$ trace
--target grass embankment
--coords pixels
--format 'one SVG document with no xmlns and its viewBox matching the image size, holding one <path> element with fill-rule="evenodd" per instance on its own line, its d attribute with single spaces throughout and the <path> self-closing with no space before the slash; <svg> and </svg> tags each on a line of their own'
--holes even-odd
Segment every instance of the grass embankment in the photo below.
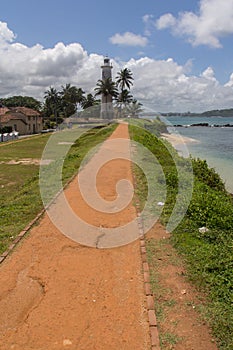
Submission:
<svg viewBox="0 0 233 350">
<path fill-rule="evenodd" d="M 233 199 L 226 191 L 220 178 L 213 169 L 209 169 L 206 162 L 198 159 L 187 160 L 179 156 L 170 146 L 166 147 L 162 141 L 147 131 L 134 126 L 130 126 L 131 138 L 147 147 L 155 156 L 162 166 L 166 179 L 167 195 L 166 202 L 161 217 L 161 222 L 166 226 L 177 198 L 179 180 L 176 165 L 179 164 L 183 169 L 183 177 L 189 171 L 191 160 L 194 176 L 194 185 L 191 200 L 184 218 L 172 234 L 169 240 L 186 261 L 188 277 L 206 296 L 206 302 L 199 306 L 202 316 L 206 318 L 211 326 L 214 334 L 218 341 L 219 349 L 229 350 L 233 349 L 233 250 Z M 147 194 L 147 185 L 143 174 L 137 166 L 135 169 L 141 203 L 145 203 Z M 149 257 L 154 254 L 155 244 L 151 240 L 147 240 L 147 249 Z M 208 227 L 207 231 L 202 233 L 198 232 L 200 227 Z M 155 197 L 155 207 L 159 200 Z"/>
<path fill-rule="evenodd" d="M 1 145 L 0 150 L 0 244 L 0 253 L 7 249 L 11 242 L 20 231 L 42 210 L 43 206 L 40 194 L 39 183 L 39 161 L 42 155 L 45 146 L 49 139 L 50 135 L 41 135 L 7 144 Z M 93 128 L 82 135 L 71 147 L 64 161 L 63 172 L 63 184 L 67 183 L 72 176 L 77 172 L 81 162 L 88 151 L 107 138 L 112 133 L 117 125 L 113 125 Z M 10 164 L 13 162 L 21 161 L 27 159 L 29 163 Z M 58 145 L 54 145 L 54 147 L 63 147 Z"/>
</svg>

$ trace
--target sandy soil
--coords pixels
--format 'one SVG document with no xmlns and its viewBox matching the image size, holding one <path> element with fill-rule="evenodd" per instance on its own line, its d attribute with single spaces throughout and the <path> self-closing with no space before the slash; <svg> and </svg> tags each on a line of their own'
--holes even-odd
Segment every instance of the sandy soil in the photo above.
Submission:
<svg viewBox="0 0 233 350">
<path fill-rule="evenodd" d="M 0 164 L 15 165 L 21 164 L 26 165 L 32 165 L 30 164 L 36 165 L 40 165 L 40 159 L 24 158 L 22 158 L 22 159 L 6 161 L 0 161 Z"/>
<path fill-rule="evenodd" d="M 38 225 L 33 228 L 28 236 L 17 249 L 2 265 L 0 269 L 0 282 L 1 286 L 0 297 L 0 350 L 30 350 L 43 350 L 64 349 L 79 350 L 140 349 L 145 350 L 150 348 L 149 330 L 143 285 L 139 241 L 114 249 L 102 249 L 90 248 L 79 244 L 64 236 L 52 223 L 46 214 Z M 76 180 L 74 180 L 67 189 L 65 193 L 72 206 L 82 217 L 97 226 L 104 224 L 113 227 L 130 220 L 136 216 L 135 208 L 130 204 L 119 214 L 105 214 L 93 211 L 82 202 Z M 127 178 L 132 181 L 130 162 L 118 159 L 107 165 L 98 176 L 97 185 L 102 196 L 108 200 L 116 197 L 115 187 L 118 178 Z M 127 126 L 122 124 L 117 129 L 111 137 L 128 138 Z"/>
<path fill-rule="evenodd" d="M 195 139 L 179 135 L 180 134 L 169 134 L 165 133 L 161 134 L 161 136 L 168 141 L 175 147 L 178 145 L 193 143 L 199 143 L 199 141 Z"/>
</svg>

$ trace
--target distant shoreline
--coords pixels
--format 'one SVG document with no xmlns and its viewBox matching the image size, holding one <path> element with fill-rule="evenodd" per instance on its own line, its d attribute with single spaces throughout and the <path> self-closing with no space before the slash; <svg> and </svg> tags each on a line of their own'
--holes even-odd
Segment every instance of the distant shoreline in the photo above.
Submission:
<svg viewBox="0 0 233 350">
<path fill-rule="evenodd" d="M 199 143 L 201 142 L 197 140 L 189 137 L 182 136 L 178 134 L 164 133 L 162 133 L 161 136 L 161 138 L 166 140 L 171 143 L 173 147 L 175 147 L 179 145 L 186 144 L 195 143 Z"/>
<path fill-rule="evenodd" d="M 192 124 L 188 125 L 184 124 L 178 124 L 173 126 L 176 127 L 222 127 L 220 128 L 225 127 L 233 127 L 233 124 L 228 123 L 226 124 L 212 124 L 214 125 L 207 123 L 198 123 L 196 124 Z"/>
<path fill-rule="evenodd" d="M 188 145 L 191 144 L 196 144 L 201 143 L 199 140 L 184 136 L 179 134 L 171 133 L 161 133 L 161 138 L 169 142 L 176 150 L 179 154 L 180 156 L 185 158 L 190 156 L 190 154 L 188 150 Z M 227 192 L 232 196 L 233 196 L 233 188 L 226 188 Z M 215 166 L 214 168 L 217 172 L 225 184 L 226 180 L 226 178 L 224 181 L 224 176 L 219 174 L 219 171 L 217 171 Z M 200 157 L 202 158 L 200 159 L 206 159 L 204 158 Z M 207 163 L 209 163 L 208 161 L 207 159 Z"/>
</svg>

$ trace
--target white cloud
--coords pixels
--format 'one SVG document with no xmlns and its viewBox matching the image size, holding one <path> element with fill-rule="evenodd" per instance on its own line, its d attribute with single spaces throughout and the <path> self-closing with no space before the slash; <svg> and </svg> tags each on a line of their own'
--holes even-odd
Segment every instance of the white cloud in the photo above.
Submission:
<svg viewBox="0 0 233 350">
<path fill-rule="evenodd" d="M 166 14 L 160 17 L 156 22 L 157 29 L 171 28 L 173 33 L 173 34 L 187 37 L 189 42 L 194 46 L 205 45 L 216 48 L 220 48 L 221 44 L 220 39 L 225 36 L 232 35 L 233 33 L 233 0 L 200 0 L 200 6 L 198 14 L 191 12 L 183 12 L 179 14 L 178 18 L 176 18 L 171 14 Z"/>
<path fill-rule="evenodd" d="M 8 28 L 7 23 L 3 22 L 0 22 L 0 42 L 1 44 L 5 42 L 12 42 L 15 38 L 15 36 L 13 32 Z"/>
<path fill-rule="evenodd" d="M 59 76 L 66 76 L 71 74 L 75 74 L 75 71 L 82 66 L 83 63 L 87 56 L 87 53 L 85 52 L 80 44 L 76 43 L 71 44 L 66 46 L 61 42 L 56 44 L 54 48 L 50 49 L 42 50 L 38 56 L 33 59 L 33 63 L 35 64 L 36 68 L 37 74 L 39 74 L 56 77 Z"/>
<path fill-rule="evenodd" d="M 176 20 L 174 16 L 172 14 L 168 13 L 169 14 L 166 14 L 162 16 L 156 21 L 156 25 L 157 29 L 161 30 L 164 29 L 174 26 L 176 24 Z"/>
<path fill-rule="evenodd" d="M 210 79 L 209 80 L 217 82 L 216 78 L 215 77 L 215 73 L 212 67 L 209 67 L 200 75 L 206 79 Z"/>
<path fill-rule="evenodd" d="M 233 73 L 232 73 L 229 80 L 225 85 L 225 87 L 233 87 Z"/>
<path fill-rule="evenodd" d="M 228 108 L 232 107 L 232 88 L 220 84 L 215 78 L 213 69 L 209 67 L 199 76 L 191 76 L 186 74 L 187 67 L 177 64 L 174 60 L 170 58 L 166 60 L 153 60 L 145 57 L 138 60 L 131 59 L 127 65 L 134 73 L 134 83 L 133 94 L 145 105 L 157 111 L 200 111 L 223 108 Z M 232 81 L 233 83 L 233 74 Z"/>
<path fill-rule="evenodd" d="M 142 20 L 145 25 L 145 28 L 144 33 L 146 36 L 150 36 L 151 35 L 151 31 L 154 26 L 154 16 L 150 14 L 147 14 L 142 17 Z"/>
<path fill-rule="evenodd" d="M 109 39 L 112 44 L 127 46 L 139 46 L 144 47 L 147 45 L 148 41 L 148 39 L 147 38 L 140 35 L 137 35 L 133 33 L 129 32 L 124 32 L 126 33 L 122 34 L 117 33 Z"/>
<path fill-rule="evenodd" d="M 153 17 L 153 15 L 147 14 L 142 17 L 144 23 L 148 23 Z"/>
<path fill-rule="evenodd" d="M 87 92 L 93 92 L 97 80 L 101 78 L 101 66 L 103 62 L 103 56 L 94 53 L 88 54 L 79 43 L 68 44 L 58 43 L 54 47 L 47 49 L 38 44 L 31 47 L 12 41 L 15 36 L 12 32 L 4 42 L 0 41 L 0 97 L 4 97 L 16 95 L 28 95 L 39 99 L 43 99 L 44 92 L 51 86 L 58 88 L 67 83 L 83 88 Z M 183 65 L 178 64 L 172 57 L 165 60 L 158 60 L 145 57 L 137 59 L 132 59 L 127 62 L 112 60 L 114 78 L 119 70 L 125 66 L 132 70 L 134 78 L 134 84 L 132 94 L 146 106 L 156 111 L 202 111 L 206 110 L 232 107 L 233 85 L 233 73 L 225 85 L 221 85 L 217 80 L 213 68 L 207 67 L 200 76 L 192 76 L 192 62 L 188 61 Z M 4 33 L 8 33 L 7 27 Z"/>
<path fill-rule="evenodd" d="M 0 75 L 1 79 L 0 92 L 0 96 L 4 96 L 20 94 L 25 95 L 32 95 L 37 98 L 41 99 L 46 89 L 50 86 L 60 87 L 61 85 L 69 82 L 77 86 L 82 85 L 84 90 L 90 91 L 91 87 L 91 82 L 95 82 L 101 77 L 99 68 L 102 63 L 102 57 L 95 55 L 88 55 L 87 53 L 79 43 L 74 43 L 67 45 L 62 43 L 58 43 L 52 48 L 45 49 L 39 44 L 29 47 L 20 43 L 12 42 L 14 35 L 7 27 L 3 26 L 4 32 L 9 34 L 4 36 L 4 42 L 0 41 L 0 53 L 1 57 L 0 64 Z M 2 27 L 0 21 L 0 29 Z"/>
</svg>

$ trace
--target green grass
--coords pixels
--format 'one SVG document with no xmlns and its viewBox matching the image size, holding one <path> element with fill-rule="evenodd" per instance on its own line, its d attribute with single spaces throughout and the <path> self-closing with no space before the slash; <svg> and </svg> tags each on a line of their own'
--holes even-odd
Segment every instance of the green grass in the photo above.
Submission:
<svg viewBox="0 0 233 350">
<path fill-rule="evenodd" d="M 171 241 L 173 245 L 186 261 L 187 265 L 188 277 L 200 290 L 206 294 L 207 303 L 203 305 L 202 312 L 210 324 L 214 334 L 218 340 L 219 350 L 233 350 L 233 218 L 233 202 L 232 197 L 226 191 L 220 178 L 213 169 L 208 168 L 206 162 L 198 159 L 182 159 L 169 145 L 169 148 L 155 136 L 143 129 L 130 125 L 130 133 L 132 139 L 141 143 L 151 151 L 159 161 L 163 169 L 166 178 L 167 196 L 165 205 L 160 220 L 166 226 L 175 204 L 178 200 L 180 206 L 187 199 L 185 193 L 185 177 L 189 174 L 191 162 L 194 175 L 194 182 L 191 200 L 183 219 L 173 231 Z M 147 187 L 144 175 L 140 170 L 136 169 L 137 180 L 139 185 L 137 190 L 142 204 L 146 202 L 147 192 Z M 181 197 L 177 197 L 179 178 L 182 178 L 181 185 L 184 189 Z M 199 228 L 203 226 L 207 227 L 208 231 L 204 233 L 199 233 Z M 177 175 L 177 163 L 183 169 Z M 155 208 L 157 200 L 155 197 Z"/>
<path fill-rule="evenodd" d="M 37 159 L 41 157 L 43 150 L 44 147 L 46 143 L 50 136 L 50 134 L 46 134 L 37 136 L 35 136 L 23 139 L 18 140 L 11 143 L 10 144 L 6 143 L 0 145 L 0 161 L 4 160 L 5 161 L 13 159 L 15 160 L 25 158 L 30 158 Z"/>
<path fill-rule="evenodd" d="M 158 136 L 162 133 L 167 132 L 167 128 L 165 124 L 163 123 L 159 117 L 158 115 L 156 118 L 150 119 L 130 118 L 126 118 L 125 121 L 132 125 L 144 128 L 149 131 L 153 134 L 157 136 Z"/>
<path fill-rule="evenodd" d="M 0 162 L 0 242 L 0 254 L 7 248 L 17 234 L 42 210 L 43 206 L 40 193 L 39 184 L 39 165 L 21 165 L 23 164 L 11 165 Z M 90 149 L 94 147 L 99 143 L 103 141 L 112 133 L 117 124 L 112 125 L 92 129 L 83 134 L 79 139 L 70 149 L 64 160 L 63 173 L 62 171 L 63 184 L 67 183 L 77 171 L 83 158 Z M 0 147 L 0 161 L 7 162 L 11 160 L 18 160 L 24 158 L 40 159 L 50 135 L 41 135 L 10 144 L 6 144 Z M 53 150 L 56 154 L 56 144 Z M 62 139 L 62 133 L 58 133 L 60 134 Z"/>
<path fill-rule="evenodd" d="M 172 265 L 177 264 L 177 257 L 174 257 L 172 253 L 167 256 L 168 249 L 169 238 L 157 240 L 152 238 L 146 240 L 146 247 L 148 260 L 150 267 L 150 277 L 152 289 L 154 297 L 154 301 L 157 321 L 158 322 L 160 343 L 161 349 L 171 349 L 173 345 L 182 340 L 180 339 L 176 333 L 176 326 L 179 321 L 172 322 L 172 328 L 169 318 L 169 312 L 177 305 L 177 301 L 173 299 L 174 295 L 174 291 L 167 287 L 163 282 L 163 278 L 160 271 L 161 262 L 162 260 L 162 266 Z M 167 331 L 169 326 L 171 330 L 170 332 Z"/>
<path fill-rule="evenodd" d="M 27 181 L 38 173 L 38 166 L 32 164 L 28 165 L 18 164 L 6 164 L 12 160 L 17 161 L 25 158 L 36 159 L 40 159 L 45 145 L 50 135 L 41 135 L 39 136 L 35 136 L 25 139 L 19 140 L 9 144 L 5 143 L 0 145 L 0 204 L 4 203 L 4 202 L 23 186 Z"/>
<path fill-rule="evenodd" d="M 160 342 L 163 350 L 163 348 L 169 346 L 170 349 L 174 348 L 170 346 L 177 344 L 177 343 L 182 339 L 173 334 L 168 332 L 167 332 L 163 334 L 159 334 Z"/>
</svg>

